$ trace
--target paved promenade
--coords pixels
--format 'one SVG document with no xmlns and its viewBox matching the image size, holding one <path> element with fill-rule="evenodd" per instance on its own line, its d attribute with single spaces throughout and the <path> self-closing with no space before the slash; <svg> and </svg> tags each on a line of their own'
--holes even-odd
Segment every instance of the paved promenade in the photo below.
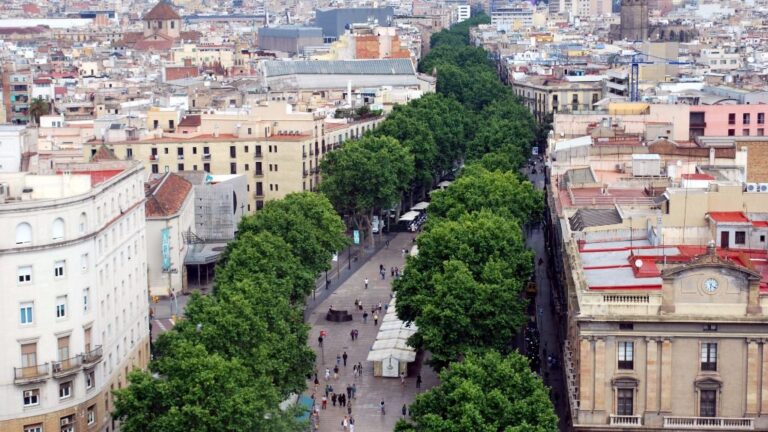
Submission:
<svg viewBox="0 0 768 432">
<path fill-rule="evenodd" d="M 320 381 L 316 394 L 318 405 L 323 396 L 326 383 L 331 384 L 337 393 L 345 392 L 347 385 L 356 384 L 356 399 L 352 399 L 352 414 L 355 419 L 355 432 L 391 432 L 400 416 L 403 404 L 410 404 L 418 391 L 423 391 L 437 384 L 437 377 L 428 365 L 421 367 L 422 384 L 420 390 L 415 388 L 416 375 L 407 378 L 404 386 L 395 378 L 373 377 L 373 364 L 366 361 L 368 352 L 374 342 L 378 329 L 369 315 L 367 324 L 363 322 L 362 311 L 354 309 L 355 300 L 360 300 L 370 316 L 372 305 L 387 304 L 390 298 L 392 278 L 389 271 L 393 267 L 404 268 L 403 248 L 410 250 L 414 234 L 400 233 L 393 237 L 388 248 L 382 248 L 366 261 L 337 288 L 308 314 L 307 322 L 311 325 L 310 344 L 317 354 L 316 366 Z M 320 432 L 341 431 L 341 423 L 348 409 L 332 405 L 329 397 L 327 410 L 320 410 Z M 346 309 L 354 315 L 353 321 L 344 323 L 326 322 L 325 315 L 332 304 L 334 309 Z M 339 366 L 340 371 L 338 379 L 333 379 L 333 368 L 336 364 L 337 355 L 341 356 L 345 351 L 348 355 L 347 366 L 341 362 Z M 357 378 L 353 377 L 352 364 L 362 363 L 363 375 Z M 317 344 L 321 329 L 327 332 L 322 348 Z M 386 276 L 383 281 L 378 273 L 380 264 L 386 267 Z M 359 339 L 351 341 L 350 332 L 354 329 L 359 330 Z M 379 407 L 381 400 L 385 401 L 386 415 L 381 415 Z M 326 368 L 331 369 L 331 379 L 326 382 L 324 374 Z M 314 384 L 310 381 L 306 395 L 314 393 Z M 368 290 L 363 286 L 366 277 L 369 281 Z M 384 314 L 383 310 L 379 315 L 379 326 Z"/>
</svg>

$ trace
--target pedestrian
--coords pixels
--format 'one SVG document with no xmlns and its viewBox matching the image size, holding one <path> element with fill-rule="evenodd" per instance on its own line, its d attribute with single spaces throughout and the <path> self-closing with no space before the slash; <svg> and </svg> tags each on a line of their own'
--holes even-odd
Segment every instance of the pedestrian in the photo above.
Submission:
<svg viewBox="0 0 768 432">
<path fill-rule="evenodd" d="M 330 377 L 330 371 L 327 367 L 325 370 L 325 380 L 328 381 Z"/>
<path fill-rule="evenodd" d="M 381 302 L 379 302 L 378 305 L 378 311 L 380 312 L 382 311 L 382 307 L 383 307 Z"/>
<path fill-rule="evenodd" d="M 351 397 L 352 399 L 356 399 L 356 383 L 353 383 L 352 386 L 351 393 Z M 358 370 L 359 372 L 359 369 Z"/>
<path fill-rule="evenodd" d="M 356 378 L 357 376 L 357 366 L 355 363 L 353 366 L 353 378 Z"/>
<path fill-rule="evenodd" d="M 385 415 L 385 404 L 384 400 L 381 400 L 380 405 L 380 410 L 382 415 Z"/>
<path fill-rule="evenodd" d="M 346 396 L 343 394 L 342 393 L 339 397 L 340 401 L 340 405 L 341 407 L 345 407 L 346 405 Z"/>
<path fill-rule="evenodd" d="M 342 421 L 341 424 L 343 431 L 348 431 L 348 418 L 345 416 Z"/>
<path fill-rule="evenodd" d="M 353 340 L 354 342 L 355 338 L 354 330 L 351 330 L 350 333 L 351 340 Z"/>
<path fill-rule="evenodd" d="M 338 366 L 341 362 L 341 355 L 339 354 L 337 354 L 336 361 L 336 365 Z"/>
<path fill-rule="evenodd" d="M 361 362 L 359 362 L 358 365 L 358 372 L 361 377 L 363 373 L 363 370 Z"/>
<path fill-rule="evenodd" d="M 336 406 L 337 398 L 337 396 L 334 392 L 331 396 L 332 405 L 335 406 Z"/>
<path fill-rule="evenodd" d="M 385 270 L 383 269 L 380 270 L 380 275 L 382 280 L 385 280 Z"/>
<path fill-rule="evenodd" d="M 319 385 L 319 382 L 317 374 L 315 374 L 314 379 L 314 384 L 315 386 Z"/>
<path fill-rule="evenodd" d="M 364 325 L 365 323 L 366 325 L 368 317 L 368 313 L 366 310 L 363 314 Z"/>
<path fill-rule="evenodd" d="M 391 267 L 390 274 L 391 272 L 391 277 L 394 277 L 395 275 L 395 268 L 393 267 Z"/>
<path fill-rule="evenodd" d="M 348 398 L 351 399 L 352 397 L 352 387 L 349 383 L 346 388 L 346 393 Z"/>
<path fill-rule="evenodd" d="M 347 411 L 348 415 L 351 415 L 352 411 L 352 404 L 351 402 L 347 402 Z"/>
<path fill-rule="evenodd" d="M 330 393 L 334 393 L 334 391 L 333 386 L 329 384 L 328 386 L 329 390 Z"/>
<path fill-rule="evenodd" d="M 383 264 L 380 264 L 379 268 L 380 272 L 385 270 L 385 268 Z"/>
<path fill-rule="evenodd" d="M 330 385 L 328 384 L 326 384 L 325 389 L 325 396 L 328 397 L 331 390 L 330 389 Z"/>
<path fill-rule="evenodd" d="M 334 372 L 333 377 L 334 375 L 334 380 L 338 380 L 338 374 L 339 370 L 338 366 L 335 366 L 333 370 Z"/>
<path fill-rule="evenodd" d="M 418 374 L 416 378 L 416 388 L 420 388 L 422 382 L 422 378 L 420 374 Z"/>
<path fill-rule="evenodd" d="M 323 345 L 323 337 L 322 335 L 318 337 L 318 342 L 320 347 L 324 346 Z"/>
<path fill-rule="evenodd" d="M 365 278 L 364 281 L 364 288 L 367 289 L 368 289 L 368 286 L 369 282 L 368 278 Z"/>
<path fill-rule="evenodd" d="M 345 350 L 342 356 L 343 360 L 343 364 L 346 368 L 347 365 L 347 362 L 348 356 L 346 352 Z"/>
<path fill-rule="evenodd" d="M 374 313 L 374 322 L 376 326 L 378 323 L 378 314 Z"/>
<path fill-rule="evenodd" d="M 400 373 L 401 386 L 404 386 L 405 384 L 405 373 L 403 372 Z"/>
<path fill-rule="evenodd" d="M 354 338 L 356 341 L 359 337 L 359 331 L 358 329 L 354 329 L 354 332 L 355 338 Z"/>
<path fill-rule="evenodd" d="M 387 248 L 388 249 L 390 242 L 388 238 L 385 242 L 385 248 Z"/>
<path fill-rule="evenodd" d="M 402 416 L 405 417 L 406 417 L 408 410 L 407 411 L 407 406 L 405 403 L 402 407 Z"/>
<path fill-rule="evenodd" d="M 327 408 L 327 404 L 328 398 L 325 396 L 324 395 L 321 401 L 321 408 L 322 410 L 326 410 Z"/>
</svg>

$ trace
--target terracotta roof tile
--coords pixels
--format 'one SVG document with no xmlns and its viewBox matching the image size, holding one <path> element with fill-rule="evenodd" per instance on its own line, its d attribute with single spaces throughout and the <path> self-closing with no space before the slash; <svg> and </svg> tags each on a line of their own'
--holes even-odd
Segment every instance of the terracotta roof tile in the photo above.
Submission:
<svg viewBox="0 0 768 432">
<path fill-rule="evenodd" d="M 145 20 L 177 20 L 181 19 L 179 15 L 171 5 L 165 1 L 160 1 L 142 18 Z"/>
<path fill-rule="evenodd" d="M 196 127 L 201 125 L 201 116 L 199 115 L 186 115 L 180 122 L 178 126 L 181 127 Z"/>
<path fill-rule="evenodd" d="M 147 194 L 147 199 L 145 203 L 145 212 L 147 217 L 154 217 L 171 216 L 178 213 L 192 188 L 192 184 L 183 178 L 173 173 L 168 173 L 163 180 L 153 187 L 151 187 Z"/>
</svg>

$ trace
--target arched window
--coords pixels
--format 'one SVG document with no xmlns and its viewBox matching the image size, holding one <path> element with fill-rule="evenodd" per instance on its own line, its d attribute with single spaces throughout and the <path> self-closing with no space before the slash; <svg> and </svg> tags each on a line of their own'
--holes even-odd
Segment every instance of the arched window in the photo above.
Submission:
<svg viewBox="0 0 768 432">
<path fill-rule="evenodd" d="M 52 240 L 63 240 L 65 232 L 65 226 L 63 218 L 56 218 L 53 223 L 52 230 Z"/>
<path fill-rule="evenodd" d="M 17 225 L 16 230 L 16 244 L 19 245 L 26 244 L 30 244 L 32 240 L 32 229 L 30 224 L 24 222 Z"/>
<path fill-rule="evenodd" d="M 80 214 L 79 225 L 79 232 L 80 234 L 84 234 L 86 232 L 87 228 L 87 216 L 85 212 L 84 212 Z"/>
</svg>

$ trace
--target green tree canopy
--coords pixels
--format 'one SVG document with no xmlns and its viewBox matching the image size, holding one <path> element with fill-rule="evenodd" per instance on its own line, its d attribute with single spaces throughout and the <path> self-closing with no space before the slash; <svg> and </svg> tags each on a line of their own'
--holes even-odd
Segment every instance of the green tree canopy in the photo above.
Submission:
<svg viewBox="0 0 768 432">
<path fill-rule="evenodd" d="M 487 209 L 503 217 L 512 217 L 522 224 L 538 216 L 544 208 L 543 193 L 534 188 L 529 181 L 520 179 L 518 175 L 512 172 L 488 171 L 480 167 L 476 167 L 471 174 L 466 172 L 446 189 L 432 195 L 432 201 L 429 209 L 430 219 L 439 218 L 458 219 L 463 214 Z"/>
<path fill-rule="evenodd" d="M 177 340 L 170 355 L 166 355 L 151 363 L 151 371 L 159 375 L 156 379 L 147 371 L 134 371 L 129 374 L 130 386 L 116 391 L 114 416 L 121 420 L 121 430 L 128 432 L 173 432 L 248 431 L 265 430 L 281 432 L 301 431 L 306 426 L 297 420 L 293 411 L 282 412 L 278 407 L 281 397 L 274 389 L 266 376 L 254 376 L 239 359 L 227 359 L 217 354 L 207 352 L 204 347 L 184 340 Z"/>
<path fill-rule="evenodd" d="M 423 307 L 435 293 L 433 282 L 434 274 L 442 270 L 444 261 L 457 260 L 463 262 L 476 281 L 483 283 L 512 283 L 519 281 L 512 286 L 522 287 L 522 281 L 527 281 L 533 266 L 533 255 L 525 246 L 523 237 L 519 226 L 515 220 L 498 216 L 488 211 L 481 211 L 463 215 L 456 220 L 440 220 L 435 223 L 429 222 L 427 230 L 418 239 L 419 254 L 409 258 L 403 277 L 395 281 L 394 287 L 398 295 L 397 304 L 398 314 L 401 319 L 412 322 L 423 313 Z"/>
<path fill-rule="evenodd" d="M 414 175 L 414 157 L 407 148 L 391 137 L 378 137 L 367 135 L 360 139 L 347 142 L 342 148 L 327 154 L 321 163 L 321 171 L 325 174 L 319 188 L 340 212 L 350 217 L 355 226 L 371 239 L 371 220 L 374 209 L 389 208 L 392 204 L 400 201 L 403 193 L 409 186 Z"/>
<path fill-rule="evenodd" d="M 239 232 L 267 232 L 280 237 L 289 245 L 291 251 L 308 271 L 315 275 L 330 268 L 331 255 L 343 248 L 347 243 L 344 224 L 329 202 L 324 196 L 309 192 L 288 194 L 284 199 L 268 201 L 262 210 L 241 220 L 239 227 Z"/>
<path fill-rule="evenodd" d="M 475 351 L 483 353 L 490 348 L 504 353 L 510 350 L 517 329 L 521 328 L 526 319 L 524 305 L 520 298 L 520 284 L 517 280 L 500 277 L 504 264 L 496 260 L 491 260 L 484 271 L 497 273 L 490 279 L 494 282 L 486 283 L 478 282 L 463 262 L 455 260 L 445 261 L 442 271 L 434 273 L 430 284 L 433 290 L 430 296 L 423 297 L 422 311 L 415 321 L 419 330 L 408 343 L 429 350 L 432 355 L 430 362 L 435 369 L 440 370 L 451 362 L 460 360 L 466 355 Z"/>
<path fill-rule="evenodd" d="M 440 385 L 418 396 L 411 406 L 411 420 L 400 420 L 395 429 L 396 432 L 463 432 L 467 431 L 484 432 L 554 432 L 558 430 L 558 420 L 548 396 L 548 391 L 538 376 L 531 371 L 525 358 L 515 352 L 505 357 L 492 351 L 480 356 L 470 356 L 461 362 L 454 363 L 440 374 Z"/>
</svg>

